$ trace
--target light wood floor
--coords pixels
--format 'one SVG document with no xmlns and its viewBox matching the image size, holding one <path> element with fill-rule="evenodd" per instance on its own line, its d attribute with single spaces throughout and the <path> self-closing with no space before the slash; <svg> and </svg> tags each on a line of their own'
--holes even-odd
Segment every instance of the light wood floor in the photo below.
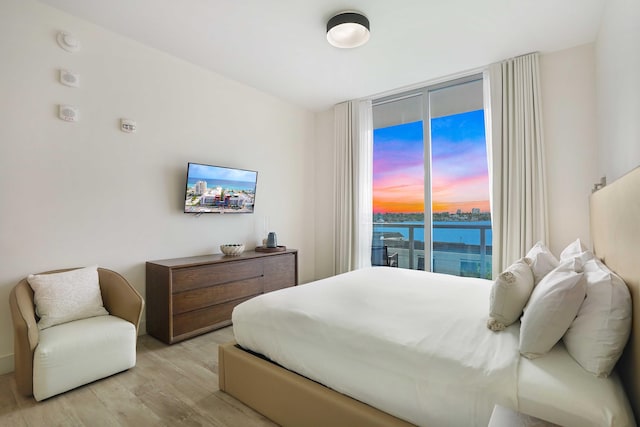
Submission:
<svg viewBox="0 0 640 427">
<path fill-rule="evenodd" d="M 244 427 L 277 426 L 267 419 L 218 389 L 217 363 L 218 345 L 233 340 L 232 329 L 229 327 L 170 346 L 147 335 L 138 338 L 137 366 L 130 370 L 59 395 L 38 403 L 32 397 L 28 398 L 17 394 L 13 373 L 0 376 L 0 426 L 48 426 L 133 426 L 137 427 L 156 426 L 240 426 Z"/>
</svg>

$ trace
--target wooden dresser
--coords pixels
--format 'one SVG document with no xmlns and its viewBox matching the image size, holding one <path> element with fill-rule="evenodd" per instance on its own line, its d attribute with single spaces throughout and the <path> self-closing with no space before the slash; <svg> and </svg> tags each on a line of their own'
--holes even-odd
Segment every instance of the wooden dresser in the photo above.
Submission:
<svg viewBox="0 0 640 427">
<path fill-rule="evenodd" d="M 149 334 L 169 344 L 184 340 L 231 324 L 231 314 L 234 307 L 240 303 L 260 294 L 296 285 L 298 284 L 297 263 L 297 250 L 286 250 L 279 252 L 263 252 L 247 251 L 239 256 L 225 256 L 221 254 L 151 261 L 146 262 L 146 329 Z"/>
</svg>

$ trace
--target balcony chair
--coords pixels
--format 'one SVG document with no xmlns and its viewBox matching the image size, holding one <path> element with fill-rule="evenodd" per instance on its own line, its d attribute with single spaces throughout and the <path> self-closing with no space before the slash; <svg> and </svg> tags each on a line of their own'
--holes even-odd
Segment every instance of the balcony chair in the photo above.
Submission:
<svg viewBox="0 0 640 427">
<path fill-rule="evenodd" d="M 389 255 L 387 246 L 373 246 L 371 249 L 371 262 L 372 266 L 381 266 L 398 267 L 398 252 Z"/>
<path fill-rule="evenodd" d="M 15 378 L 18 391 L 25 396 L 32 396 L 39 401 L 80 386 L 131 368 L 136 364 L 136 340 L 144 303 L 140 294 L 119 273 L 103 268 L 97 268 L 99 286 L 103 304 L 108 314 L 61 323 L 44 329 L 39 329 L 33 290 L 26 278 L 20 281 L 10 292 L 10 304 L 14 333 Z M 46 272 L 41 274 L 62 273 L 77 269 L 67 269 Z"/>
</svg>

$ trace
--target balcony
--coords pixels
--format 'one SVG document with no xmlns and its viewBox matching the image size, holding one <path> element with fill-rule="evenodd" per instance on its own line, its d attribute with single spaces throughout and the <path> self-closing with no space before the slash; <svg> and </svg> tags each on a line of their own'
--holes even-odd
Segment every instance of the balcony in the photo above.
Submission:
<svg viewBox="0 0 640 427">
<path fill-rule="evenodd" d="M 491 236 L 491 225 L 487 222 L 450 222 L 442 223 L 434 222 L 431 231 L 433 233 L 432 260 L 427 260 L 426 269 L 436 272 L 469 277 L 491 278 L 491 257 L 492 253 Z M 405 223 L 373 223 L 373 246 L 387 246 L 390 253 L 397 253 L 399 267 L 403 268 L 425 270 L 425 236 L 423 224 Z"/>
</svg>

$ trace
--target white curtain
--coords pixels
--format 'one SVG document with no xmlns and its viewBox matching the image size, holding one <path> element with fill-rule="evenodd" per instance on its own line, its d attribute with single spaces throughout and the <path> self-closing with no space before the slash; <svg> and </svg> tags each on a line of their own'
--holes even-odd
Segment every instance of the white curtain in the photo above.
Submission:
<svg viewBox="0 0 640 427">
<path fill-rule="evenodd" d="M 371 101 L 350 101 L 334 106 L 335 122 L 335 232 L 334 239 L 335 256 L 334 269 L 336 274 L 342 273 L 363 267 L 370 266 L 372 229 L 372 170 L 373 134 Z"/>
<path fill-rule="evenodd" d="M 514 261 L 525 255 L 529 248 L 538 241 L 548 244 L 545 159 L 542 125 L 538 54 L 534 53 L 491 65 L 485 73 L 485 101 L 487 140 L 491 187 L 492 235 L 492 256 L 493 278 Z"/>
</svg>

